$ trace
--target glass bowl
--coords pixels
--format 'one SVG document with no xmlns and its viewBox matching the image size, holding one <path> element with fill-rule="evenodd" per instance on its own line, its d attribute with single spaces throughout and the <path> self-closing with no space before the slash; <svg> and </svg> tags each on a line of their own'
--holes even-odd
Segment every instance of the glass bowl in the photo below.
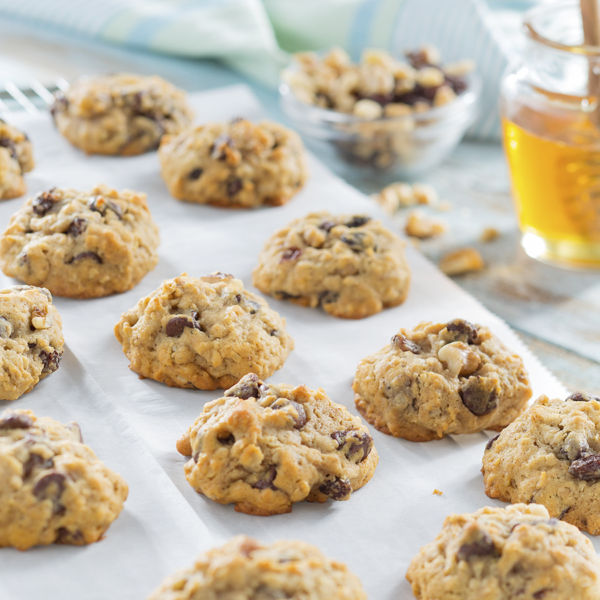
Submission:
<svg viewBox="0 0 600 600">
<path fill-rule="evenodd" d="M 355 179 L 358 171 L 367 176 L 378 175 L 410 178 L 431 169 L 441 163 L 459 143 L 467 129 L 474 121 L 478 113 L 481 84 L 480 79 L 474 74 L 464 77 L 468 87 L 453 100 L 441 106 L 404 116 L 367 119 L 301 102 L 295 95 L 286 81 L 286 74 L 297 69 L 296 64 L 283 71 L 279 89 L 281 108 L 301 134 L 308 147 L 329 165 L 333 170 L 346 179 Z"/>
</svg>

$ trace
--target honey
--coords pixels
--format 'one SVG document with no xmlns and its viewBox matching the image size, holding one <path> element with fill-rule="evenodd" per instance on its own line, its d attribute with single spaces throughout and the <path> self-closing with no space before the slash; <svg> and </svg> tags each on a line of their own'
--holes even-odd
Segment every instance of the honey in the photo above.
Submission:
<svg viewBox="0 0 600 600">
<path fill-rule="evenodd" d="M 521 108 L 518 121 L 529 125 L 527 129 L 504 117 L 503 121 L 504 143 L 510 169 L 513 192 L 523 237 L 523 245 L 528 254 L 543 260 L 583 267 L 600 267 L 600 132 L 585 114 L 541 114 Z"/>
</svg>

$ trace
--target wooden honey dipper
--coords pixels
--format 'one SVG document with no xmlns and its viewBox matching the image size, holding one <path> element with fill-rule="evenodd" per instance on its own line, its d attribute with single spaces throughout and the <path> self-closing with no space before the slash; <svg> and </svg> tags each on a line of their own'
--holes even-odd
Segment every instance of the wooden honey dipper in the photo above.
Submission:
<svg viewBox="0 0 600 600">
<path fill-rule="evenodd" d="M 598 0 L 580 0 L 581 11 L 585 45 L 598 48 L 600 45 L 600 13 Z M 590 58 L 589 66 L 588 85 L 588 95 L 596 100 L 596 107 L 590 115 L 591 120 L 596 126 L 600 128 L 600 61 L 596 63 L 594 59 Z"/>
</svg>

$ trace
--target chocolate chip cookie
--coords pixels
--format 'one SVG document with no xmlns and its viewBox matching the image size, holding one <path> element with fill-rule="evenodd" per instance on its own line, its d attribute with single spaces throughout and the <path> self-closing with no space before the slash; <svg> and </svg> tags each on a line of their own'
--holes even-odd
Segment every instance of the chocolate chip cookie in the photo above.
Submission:
<svg viewBox="0 0 600 600">
<path fill-rule="evenodd" d="M 139 375 L 176 387 L 209 390 L 231 387 L 248 373 L 255 373 L 265 379 L 281 368 L 295 345 L 285 329 L 285 320 L 269 307 L 265 300 L 244 289 L 243 282 L 230 275 L 217 272 L 197 279 L 184 274 L 174 279 L 164 281 L 158 289 L 138 302 L 136 306 L 124 313 L 115 328 L 115 334 L 131 362 L 130 368 Z"/>
<path fill-rule="evenodd" d="M 294 132 L 276 123 L 266 121 L 256 124 L 244 119 L 237 119 L 229 123 L 211 123 L 187 130 L 175 136 L 165 136 L 159 150 L 163 178 L 170 192 L 175 198 L 191 202 L 228 207 L 249 208 L 265 205 L 283 205 L 303 187 L 308 175 L 303 144 L 299 136 Z"/>
<path fill-rule="evenodd" d="M 355 319 L 366 317 L 403 302 L 407 296 L 410 279 L 410 270 L 404 255 L 404 243 L 378 221 L 363 215 L 333 215 L 321 211 L 293 221 L 287 226 L 277 231 L 267 240 L 253 273 L 253 283 L 258 289 L 280 300 L 288 300 L 304 306 L 321 307 L 328 313 L 337 317 Z"/>
<path fill-rule="evenodd" d="M 193 113 L 187 103 L 186 94 L 158 76 L 144 76 L 120 73 L 111 75 L 85 78 L 76 82 L 65 92 L 57 92 L 51 112 L 58 130 L 69 142 L 87 153 L 110 155 L 137 155 L 157 148 L 164 134 L 177 134 L 191 123 Z"/>
<path fill-rule="evenodd" d="M 15 400 L 25 393 L 30 392 L 39 381 L 58 369 L 63 352 L 64 343 L 61 317 L 52 302 L 52 297 L 48 289 L 29 286 L 15 286 L 0 291 L 0 400 Z"/>
<path fill-rule="evenodd" d="M 482 471 L 487 495 L 505 502 L 535 502 L 545 506 L 550 514 L 594 535 L 600 535 L 600 397 L 577 391 L 564 401 L 542 396 L 499 435 L 489 441 L 484 454 Z"/>
<path fill-rule="evenodd" d="M 542 505 L 516 504 L 505 509 L 486 507 L 472 514 L 452 515 L 446 519 L 442 530 L 435 540 L 424 546 L 412 561 L 406 576 L 417 600 L 597 600 L 600 596 L 600 562 L 590 541 L 573 526 L 551 517 Z"/>
<path fill-rule="evenodd" d="M 157 248 L 159 243 L 158 229 L 152 220 L 144 194 L 126 190 L 118 192 L 105 185 L 101 185 L 89 191 L 54 188 L 29 199 L 12 217 L 8 227 L 0 238 L 0 266 L 5 274 L 30 284 L 47 287 L 54 295 L 78 298 L 93 298 L 126 291 L 134 287 L 158 262 Z"/>
<path fill-rule="evenodd" d="M 98 541 L 122 510 L 128 491 L 126 482 L 102 463 L 90 448 L 83 443 L 80 430 L 76 422 L 64 425 L 48 417 L 36 417 L 33 412 L 24 410 L 8 411 L 0 414 L 0 471 L 2 478 L 0 485 L 0 547 L 11 546 L 23 551 L 34 546 L 56 543 L 82 545 Z"/>
<path fill-rule="evenodd" d="M 196 421 L 177 443 L 178 452 L 191 458 L 184 468 L 187 480 L 200 493 L 221 504 L 235 503 L 235 511 L 264 516 L 291 512 L 293 503 L 304 501 L 348 500 L 352 492 L 358 490 L 371 479 L 378 461 L 378 456 L 367 428 L 344 407 L 331 401 L 322 389 L 313 391 L 303 386 L 265 384 L 253 373 L 242 378 L 238 384 L 226 391 L 223 397 L 208 403 Z"/>
<path fill-rule="evenodd" d="M 223 546 L 201 555 L 192 568 L 182 570 L 164 580 L 160 587 L 150 596 L 149 600 L 172 600 L 229 599 L 268 600 L 282 598 L 298 600 L 366 600 L 366 595 L 358 578 L 343 564 L 325 557 L 316 547 L 299 541 L 278 541 L 268 546 L 245 536 L 237 536 Z"/>
<path fill-rule="evenodd" d="M 524 409 L 532 393 L 527 372 L 520 357 L 509 350 L 488 328 L 472 324 L 462 319 L 456 319 L 445 324 L 421 323 L 414 329 L 401 329 L 382 350 L 363 359 L 358 366 L 353 386 L 357 408 L 367 421 L 384 433 L 414 441 L 430 441 L 451 434 L 480 432 L 485 429 L 501 430 L 514 420 Z"/>
<path fill-rule="evenodd" d="M 34 161 L 32 151 L 32 145 L 27 136 L 22 131 L 0 119 L 0 200 L 16 198 L 25 194 L 27 188 L 22 174 L 31 171 L 34 167 Z"/>
</svg>

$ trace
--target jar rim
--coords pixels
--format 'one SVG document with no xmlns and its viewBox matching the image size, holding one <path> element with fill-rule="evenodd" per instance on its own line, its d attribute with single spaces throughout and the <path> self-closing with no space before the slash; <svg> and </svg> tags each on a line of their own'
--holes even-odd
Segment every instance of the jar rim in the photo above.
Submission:
<svg viewBox="0 0 600 600">
<path fill-rule="evenodd" d="M 584 44 L 568 45 L 549 38 L 539 32 L 535 22 L 541 18 L 550 16 L 554 13 L 557 13 L 567 8 L 579 11 L 580 4 L 578 0 L 567 1 L 540 6 L 530 10 L 526 14 L 523 23 L 523 29 L 526 35 L 531 39 L 546 46 L 569 53 L 587 56 L 595 56 L 600 57 L 600 46 L 593 46 Z"/>
</svg>

